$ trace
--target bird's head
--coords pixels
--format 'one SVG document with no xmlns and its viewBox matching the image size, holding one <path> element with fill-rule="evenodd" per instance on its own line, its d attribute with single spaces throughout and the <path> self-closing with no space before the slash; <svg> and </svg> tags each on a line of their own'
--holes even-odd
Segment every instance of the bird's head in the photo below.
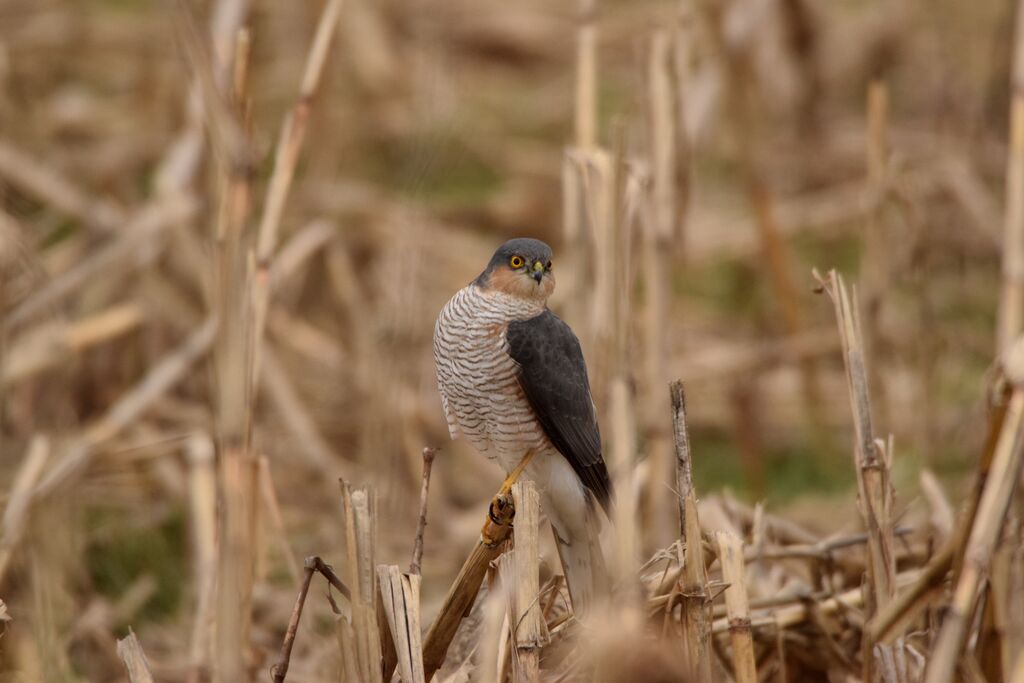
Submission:
<svg viewBox="0 0 1024 683">
<path fill-rule="evenodd" d="M 486 268 L 475 281 L 477 285 L 486 290 L 498 291 L 520 297 L 545 301 L 551 294 L 555 285 L 555 280 L 552 270 L 552 249 L 546 244 L 536 239 L 524 238 L 517 238 L 508 241 L 497 249 Z"/>
</svg>

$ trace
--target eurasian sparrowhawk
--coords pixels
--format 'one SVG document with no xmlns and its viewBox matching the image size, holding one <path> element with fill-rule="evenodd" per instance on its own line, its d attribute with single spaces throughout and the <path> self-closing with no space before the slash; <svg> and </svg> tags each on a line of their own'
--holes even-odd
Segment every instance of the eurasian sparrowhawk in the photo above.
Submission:
<svg viewBox="0 0 1024 683">
<path fill-rule="evenodd" d="M 609 510 L 611 485 L 603 458 L 598 423 L 580 343 L 570 327 L 546 307 L 555 285 L 549 246 L 537 240 L 521 238 L 508 241 L 496 251 L 485 269 L 475 280 L 454 295 L 441 312 L 435 325 L 434 350 L 439 388 L 451 438 L 463 435 L 474 447 L 511 473 L 530 453 L 524 476 L 534 480 L 541 492 L 543 509 L 553 528 L 574 607 L 578 613 L 584 611 L 594 595 L 596 581 L 604 566 L 596 536 L 598 525 L 593 500 Z"/>
</svg>

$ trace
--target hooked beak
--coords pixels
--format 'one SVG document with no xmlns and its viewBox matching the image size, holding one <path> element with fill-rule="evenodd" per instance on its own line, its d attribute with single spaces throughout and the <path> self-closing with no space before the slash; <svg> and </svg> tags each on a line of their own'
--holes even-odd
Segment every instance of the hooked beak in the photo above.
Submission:
<svg viewBox="0 0 1024 683">
<path fill-rule="evenodd" d="M 540 284 L 543 277 L 544 271 L 544 264 L 539 261 L 535 261 L 532 269 L 533 271 L 532 276 L 535 281 Z"/>
</svg>

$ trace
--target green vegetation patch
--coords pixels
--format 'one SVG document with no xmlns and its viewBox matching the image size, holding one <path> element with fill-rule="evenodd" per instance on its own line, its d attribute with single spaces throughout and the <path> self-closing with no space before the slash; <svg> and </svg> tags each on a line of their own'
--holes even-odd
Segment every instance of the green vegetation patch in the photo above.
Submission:
<svg viewBox="0 0 1024 683">
<path fill-rule="evenodd" d="M 188 532 L 184 513 L 175 511 L 153 527 L 136 526 L 114 518 L 125 514 L 121 511 L 102 510 L 92 514 L 93 527 L 102 526 L 110 531 L 100 539 L 91 542 L 86 553 L 87 569 L 94 585 L 99 592 L 115 600 L 143 575 L 150 574 L 157 580 L 157 589 L 139 614 L 143 619 L 158 619 L 172 615 L 180 603 L 184 579 L 188 572 L 187 561 Z"/>
</svg>

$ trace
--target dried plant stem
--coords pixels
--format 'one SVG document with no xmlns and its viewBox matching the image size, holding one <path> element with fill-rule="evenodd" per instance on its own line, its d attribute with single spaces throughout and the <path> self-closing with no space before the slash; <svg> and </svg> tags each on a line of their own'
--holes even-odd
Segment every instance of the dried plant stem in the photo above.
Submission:
<svg viewBox="0 0 1024 683">
<path fill-rule="evenodd" d="M 271 669 L 271 675 L 274 683 L 284 683 L 290 663 L 291 654 L 299 623 L 312 577 L 316 569 L 314 562 L 320 558 L 307 558 L 304 567 L 303 577 L 300 588 L 287 628 L 281 650 L 280 660 Z"/>
<path fill-rule="evenodd" d="M 441 609 L 427 633 L 424 643 L 424 667 L 426 679 L 430 680 L 443 663 L 449 646 L 461 622 L 472 606 L 490 563 L 504 552 L 504 542 L 510 534 L 512 517 L 515 513 L 514 502 L 510 494 L 499 494 L 493 501 L 480 537 L 449 590 Z"/>
<path fill-rule="evenodd" d="M 347 598 L 351 598 L 351 593 L 347 587 L 335 574 L 329 565 L 325 564 L 319 556 L 310 556 L 305 559 L 303 567 L 303 574 L 295 604 L 289 622 L 282 645 L 280 659 L 271 669 L 272 680 L 276 683 L 284 683 L 290 663 L 291 653 L 312 577 L 314 573 L 319 573 L 326 578 L 331 586 L 338 590 Z"/>
<path fill-rule="evenodd" d="M 421 571 L 421 566 L 424 544 L 424 536 L 427 523 L 427 509 L 432 465 L 437 452 L 434 448 L 424 448 L 422 452 L 423 462 L 423 470 L 419 513 L 412 557 L 409 573 L 419 575 Z"/>
<path fill-rule="evenodd" d="M 351 631 L 353 639 L 349 646 L 355 654 L 359 680 L 368 683 L 379 683 L 382 679 L 382 657 L 381 628 L 384 624 L 383 616 L 377 613 L 378 596 L 375 565 L 377 516 L 376 495 L 365 487 L 354 487 L 342 481 L 343 512 L 347 555 L 347 571 L 348 583 L 351 587 L 350 603 L 351 607 Z"/>
<path fill-rule="evenodd" d="M 129 631 L 129 635 L 117 642 L 117 653 L 124 663 L 131 683 L 153 683 L 153 678 L 144 652 L 134 632 Z"/>
<path fill-rule="evenodd" d="M 197 591 L 197 603 L 194 615 L 190 647 L 190 669 L 188 681 L 195 683 L 203 679 L 202 673 L 208 663 L 207 659 L 211 650 L 209 639 L 215 587 L 217 560 L 216 534 L 217 522 L 216 502 L 217 494 L 214 447 L 212 439 L 206 434 L 198 433 L 191 436 L 186 443 L 186 453 L 189 465 L 188 488 L 192 529 L 193 569 Z"/>
<path fill-rule="evenodd" d="M 952 679 L 968 633 L 968 627 L 977 603 L 979 588 L 989 569 L 993 552 L 1014 490 L 1020 474 L 1024 441 L 1021 437 L 1024 424 L 1024 390 L 1018 387 L 1014 390 L 994 456 L 991 474 L 980 499 L 977 513 L 965 546 L 963 564 L 950 608 L 946 616 L 926 672 L 926 683 L 943 683 Z"/>
<path fill-rule="evenodd" d="M 397 668 L 402 681 L 410 683 L 425 683 L 419 609 L 420 576 L 416 574 L 404 574 L 394 565 L 382 565 L 377 568 L 383 610 L 387 620 L 397 657 Z"/>
<path fill-rule="evenodd" d="M 999 306 L 997 338 L 997 353 L 1004 353 L 1024 327 L 1024 3 L 1018 3 L 1014 41 L 1014 53 L 1012 73 L 1009 145 L 1006 176 L 1006 201 L 1002 256 L 1003 285 Z"/>
<path fill-rule="evenodd" d="M 544 633 L 544 620 L 541 613 L 539 567 L 539 532 L 540 510 L 539 496 L 533 481 L 525 480 L 516 483 L 512 490 L 516 515 L 514 530 L 514 550 L 513 576 L 505 578 L 513 582 L 511 593 L 513 600 L 510 620 L 514 647 L 513 666 L 513 682 L 518 683 L 536 683 L 539 679 L 539 662 L 540 652 L 545 642 Z"/>
<path fill-rule="evenodd" d="M 709 609 L 710 605 L 700 523 L 697 509 L 695 492 L 692 481 L 692 462 L 689 437 L 686 422 L 686 400 L 682 381 L 673 381 L 670 386 L 675 453 L 676 485 L 679 502 L 680 536 L 683 547 L 683 577 L 680 595 L 682 604 L 687 666 L 693 680 L 697 683 L 711 683 L 711 630 Z"/>
<path fill-rule="evenodd" d="M 275 152 L 274 165 L 269 182 L 263 212 L 259 226 L 256 250 L 256 272 L 253 304 L 255 313 L 253 336 L 257 343 L 255 365 L 259 367 L 259 342 L 262 337 L 268 308 L 271 263 L 277 248 L 280 225 L 307 129 L 311 106 L 319 85 L 330 46 L 338 24 L 343 0 L 328 0 L 320 16 L 304 69 L 297 102 L 284 120 Z"/>
<path fill-rule="evenodd" d="M 32 498 L 32 494 L 50 454 L 50 446 L 49 439 L 42 435 L 35 435 L 29 444 L 27 452 L 13 479 L 13 483 L 7 494 L 7 503 L 3 514 L 0 541 L 0 586 L 3 581 L 15 549 L 25 534 L 28 513 Z"/>
<path fill-rule="evenodd" d="M 826 281 L 819 279 L 833 301 L 841 339 L 855 433 L 855 458 L 858 471 L 858 500 L 862 518 L 869 535 L 869 572 L 874 602 L 868 616 L 873 615 L 876 610 L 885 608 L 894 596 L 895 559 L 891 511 L 893 495 L 889 473 L 889 463 L 885 453 L 874 438 L 865 358 L 858 314 L 855 308 L 856 294 L 851 298 L 841 277 L 833 270 Z"/>
<path fill-rule="evenodd" d="M 728 621 L 732 644 L 732 657 L 734 676 L 737 683 L 758 683 L 752 635 L 742 548 L 742 541 L 734 535 L 726 532 L 716 532 L 716 537 L 722 569 L 723 579 L 728 585 L 725 594 Z"/>
<path fill-rule="evenodd" d="M 581 150 L 589 149 L 597 145 L 597 47 L 596 0 L 580 0 L 576 50 L 575 135 L 575 146 Z"/>
</svg>

